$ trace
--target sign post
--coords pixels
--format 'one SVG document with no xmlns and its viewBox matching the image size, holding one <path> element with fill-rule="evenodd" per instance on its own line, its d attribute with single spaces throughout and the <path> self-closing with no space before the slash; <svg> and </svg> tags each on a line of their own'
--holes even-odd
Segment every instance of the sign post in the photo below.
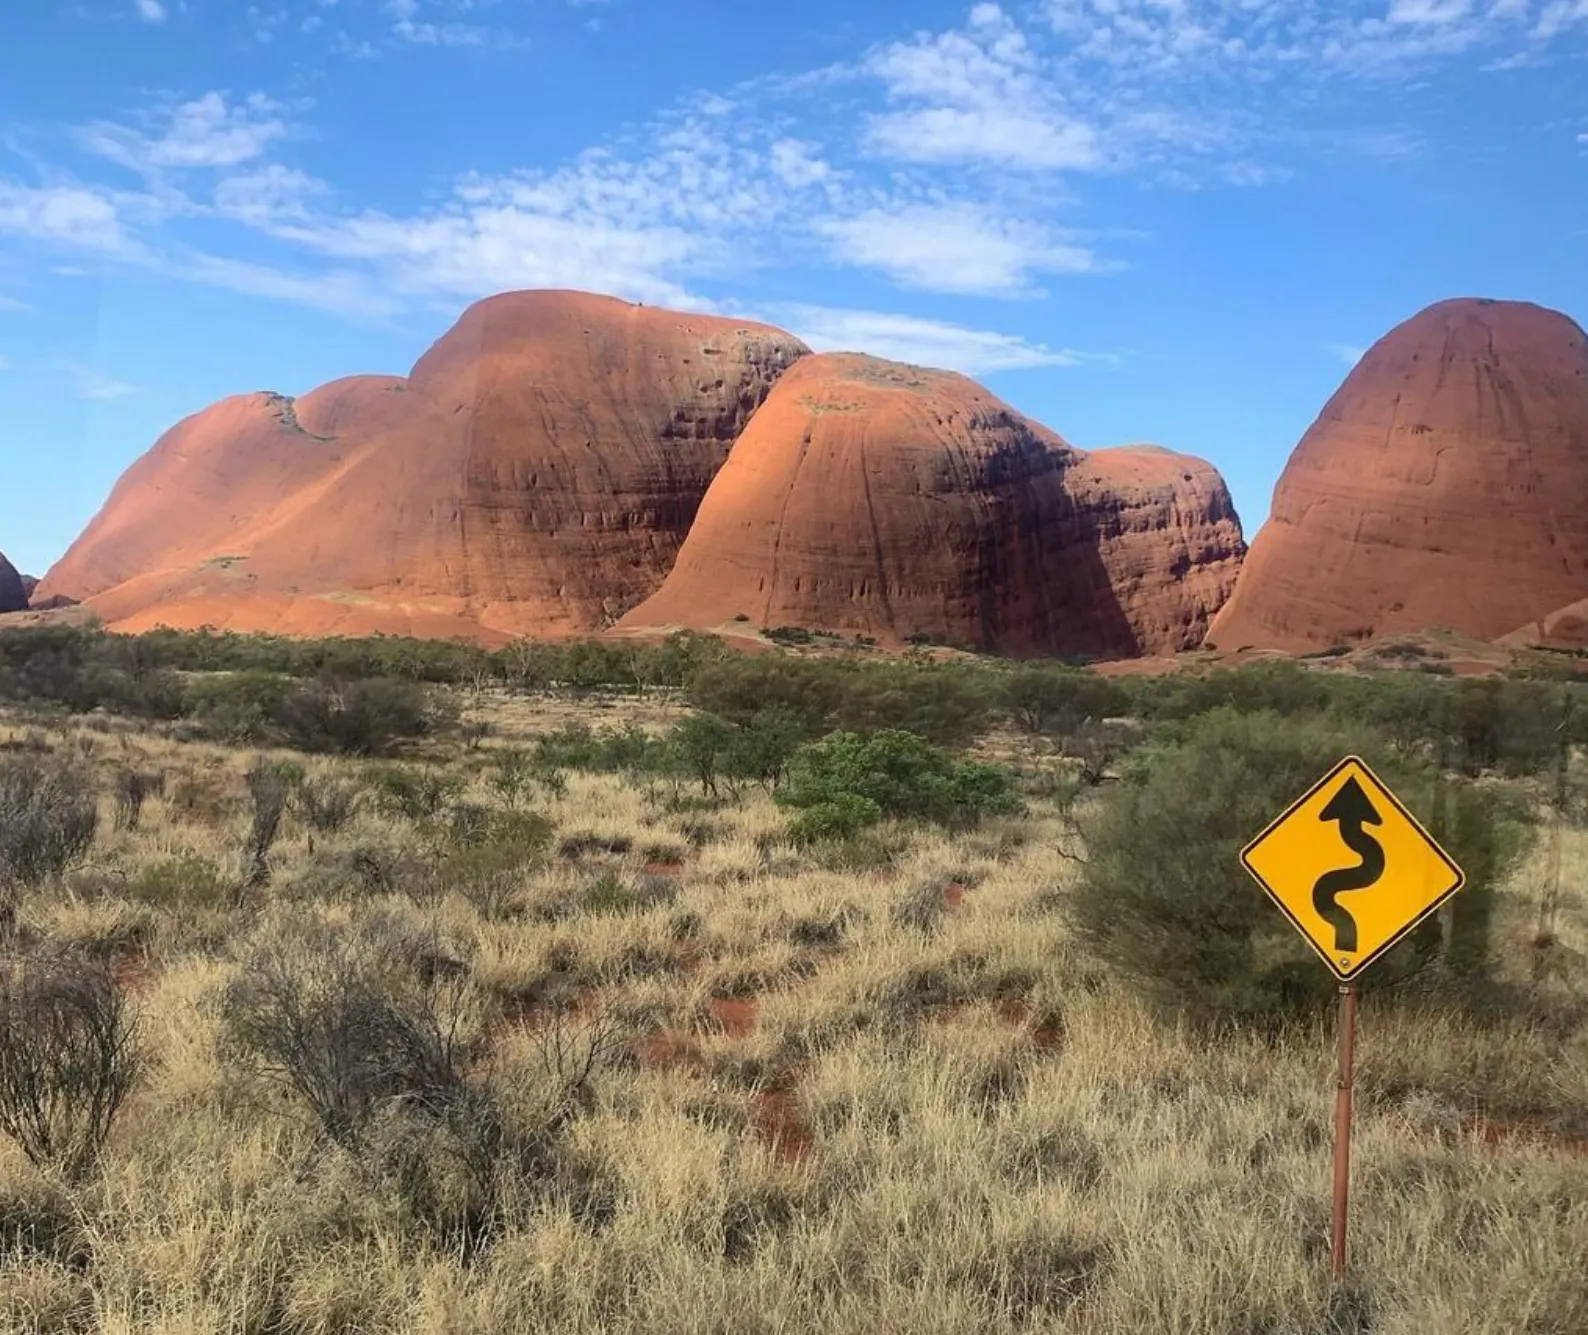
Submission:
<svg viewBox="0 0 1588 1335">
<path fill-rule="evenodd" d="M 1331 1217 L 1331 1256 L 1333 1277 L 1337 1283 L 1344 1277 L 1347 1259 L 1347 1228 L 1350 1166 L 1350 1139 L 1353 1105 L 1354 1059 L 1357 1000 L 1355 983 L 1340 984 L 1339 1021 L 1339 1071 L 1336 1097 L 1333 1190 Z"/>
<path fill-rule="evenodd" d="M 1286 809 L 1240 852 L 1241 863 L 1302 935 L 1339 982 L 1339 1064 L 1336 1100 L 1331 1245 L 1332 1270 L 1336 1282 L 1345 1275 L 1357 1003 L 1356 977 L 1435 912 L 1465 883 L 1464 873 L 1360 758 L 1348 755 Z M 1356 864 L 1340 865 L 1351 854 Z"/>
</svg>

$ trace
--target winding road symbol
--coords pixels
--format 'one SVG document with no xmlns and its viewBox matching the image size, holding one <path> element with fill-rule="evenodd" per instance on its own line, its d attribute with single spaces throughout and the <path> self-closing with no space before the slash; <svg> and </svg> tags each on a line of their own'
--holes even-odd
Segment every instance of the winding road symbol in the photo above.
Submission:
<svg viewBox="0 0 1588 1335">
<path fill-rule="evenodd" d="M 1341 983 L 1350 982 L 1423 922 L 1466 883 L 1462 870 L 1379 777 L 1358 756 L 1346 756 L 1306 790 L 1240 851 L 1240 862 Z"/>
<path fill-rule="evenodd" d="M 1370 888 L 1383 876 L 1386 863 L 1383 847 L 1365 826 L 1382 824 L 1382 817 L 1353 775 L 1338 790 L 1318 816 L 1321 822 L 1338 822 L 1341 839 L 1360 860 L 1356 866 L 1329 871 L 1318 878 L 1312 891 L 1312 904 L 1319 916 L 1334 929 L 1334 948 L 1336 952 L 1354 953 L 1358 947 L 1357 922 L 1349 911 L 1337 901 L 1340 894 Z"/>
</svg>

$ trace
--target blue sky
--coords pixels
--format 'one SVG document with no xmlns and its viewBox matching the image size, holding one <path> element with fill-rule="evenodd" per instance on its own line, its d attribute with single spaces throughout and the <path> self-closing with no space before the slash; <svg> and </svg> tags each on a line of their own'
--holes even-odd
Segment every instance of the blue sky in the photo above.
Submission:
<svg viewBox="0 0 1588 1335">
<path fill-rule="evenodd" d="M 754 5 L 671 0 L 39 0 L 8 7 L 0 62 L 0 551 L 41 574 L 94 513 L 119 473 L 171 423 L 225 394 L 268 388 L 294 394 L 353 371 L 403 372 L 471 299 L 511 287 L 561 286 L 773 320 L 822 348 L 854 348 L 963 370 L 1086 449 L 1146 439 L 1210 458 L 1225 473 L 1250 536 L 1288 453 L 1363 346 L 1432 300 L 1463 294 L 1535 300 L 1588 321 L 1588 0 L 1032 0 L 1028 3 Z"/>
</svg>

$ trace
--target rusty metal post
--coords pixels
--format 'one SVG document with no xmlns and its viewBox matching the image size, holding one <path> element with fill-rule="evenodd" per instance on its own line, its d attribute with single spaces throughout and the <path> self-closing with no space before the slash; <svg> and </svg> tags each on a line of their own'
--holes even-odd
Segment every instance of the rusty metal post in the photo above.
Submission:
<svg viewBox="0 0 1588 1335">
<path fill-rule="evenodd" d="M 1336 1105 L 1331 1240 L 1332 1274 L 1336 1282 L 1342 1280 L 1346 1272 L 1351 1126 L 1352 1121 L 1357 994 L 1354 981 L 1340 985 L 1338 1054 L 1339 1064 Z"/>
</svg>

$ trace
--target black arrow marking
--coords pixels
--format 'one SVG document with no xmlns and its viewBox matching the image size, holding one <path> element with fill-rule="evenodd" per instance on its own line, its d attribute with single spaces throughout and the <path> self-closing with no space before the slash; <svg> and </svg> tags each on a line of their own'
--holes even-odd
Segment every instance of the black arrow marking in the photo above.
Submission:
<svg viewBox="0 0 1588 1335">
<path fill-rule="evenodd" d="M 1336 901 L 1339 894 L 1370 887 L 1381 877 L 1385 868 L 1385 857 L 1381 844 L 1363 827 L 1382 824 L 1382 818 L 1354 776 L 1342 785 L 1320 814 L 1321 822 L 1338 822 L 1343 841 L 1361 860 L 1357 866 L 1328 872 L 1319 878 L 1313 890 L 1313 905 L 1320 917 L 1335 929 L 1334 949 L 1339 952 L 1354 952 L 1357 947 L 1357 927 L 1353 916 Z"/>
</svg>

